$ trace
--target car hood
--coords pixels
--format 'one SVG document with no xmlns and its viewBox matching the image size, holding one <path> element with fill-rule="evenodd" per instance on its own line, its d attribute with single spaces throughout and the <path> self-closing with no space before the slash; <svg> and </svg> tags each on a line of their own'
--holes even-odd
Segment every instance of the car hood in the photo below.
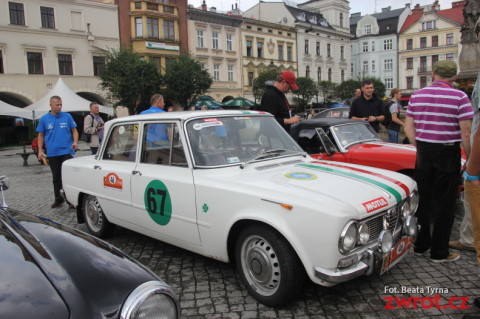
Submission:
<svg viewBox="0 0 480 319">
<path fill-rule="evenodd" d="M 251 192 L 251 196 L 260 196 L 262 200 L 310 207 L 314 209 L 321 207 L 326 210 L 331 209 L 339 214 L 344 213 L 350 215 L 356 211 L 356 218 L 362 218 L 371 213 L 383 210 L 400 202 L 416 188 L 416 183 L 410 178 L 404 175 L 385 170 L 357 165 L 328 161 L 308 159 L 294 162 L 277 160 L 264 164 L 259 164 L 255 166 L 247 166 L 246 171 L 239 176 L 228 176 L 216 175 L 214 183 L 219 187 L 236 188 L 232 191 Z"/>
<path fill-rule="evenodd" d="M 13 210 L 0 210 L 0 221 L 2 236 L 0 241 L 2 256 L 0 263 L 2 286 L 7 288 L 5 293 L 3 287 L 0 295 L 5 294 L 0 305 L 0 313 L 2 317 L 21 318 L 31 318 L 33 313 L 35 318 L 95 318 L 118 317 L 121 306 L 130 293 L 141 283 L 152 280 L 159 280 L 149 271 L 111 245 L 77 230 L 61 225 L 49 220 Z M 16 301 L 22 297 L 24 303 L 28 303 L 31 307 L 18 307 L 23 303 Z M 15 311 L 13 316 L 4 315 L 9 311 Z M 3 258 L 6 250 L 11 258 Z M 13 306 L 13 310 L 6 307 Z"/>
<path fill-rule="evenodd" d="M 379 141 L 373 142 L 368 142 L 356 145 L 350 148 L 349 147 L 349 151 L 362 152 L 370 152 L 370 156 L 372 151 L 381 153 L 397 155 L 401 155 L 408 154 L 408 156 L 416 156 L 416 147 L 411 144 L 403 144 L 391 143 Z"/>
</svg>

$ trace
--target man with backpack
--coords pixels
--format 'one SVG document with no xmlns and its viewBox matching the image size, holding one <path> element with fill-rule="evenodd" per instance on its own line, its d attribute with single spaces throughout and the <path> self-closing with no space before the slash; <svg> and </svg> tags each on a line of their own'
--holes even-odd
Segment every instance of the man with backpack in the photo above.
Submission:
<svg viewBox="0 0 480 319">
<path fill-rule="evenodd" d="M 394 143 L 398 143 L 399 140 L 400 128 L 403 127 L 404 123 L 399 117 L 401 109 L 401 105 L 400 103 L 402 94 L 401 89 L 395 88 L 391 90 L 391 98 L 392 98 L 390 102 L 386 104 L 385 111 L 385 120 L 381 123 L 387 128 L 388 134 L 388 142 Z"/>
</svg>

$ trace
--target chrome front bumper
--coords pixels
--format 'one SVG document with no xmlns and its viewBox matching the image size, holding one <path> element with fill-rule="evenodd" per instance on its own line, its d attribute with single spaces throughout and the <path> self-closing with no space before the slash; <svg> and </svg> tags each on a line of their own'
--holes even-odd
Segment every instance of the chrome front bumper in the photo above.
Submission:
<svg viewBox="0 0 480 319">
<path fill-rule="evenodd" d="M 375 267 L 375 258 L 373 250 L 369 249 L 363 253 L 361 260 L 354 266 L 344 269 L 334 269 L 334 270 L 323 268 L 318 266 L 314 267 L 315 276 L 321 280 L 326 282 L 335 284 L 345 282 L 357 277 L 364 275 L 371 275 Z"/>
</svg>

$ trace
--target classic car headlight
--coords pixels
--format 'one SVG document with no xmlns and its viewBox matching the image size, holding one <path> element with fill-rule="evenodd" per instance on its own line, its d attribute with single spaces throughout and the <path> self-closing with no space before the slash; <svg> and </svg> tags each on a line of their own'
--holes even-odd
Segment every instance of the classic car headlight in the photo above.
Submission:
<svg viewBox="0 0 480 319">
<path fill-rule="evenodd" d="M 419 196 L 417 191 L 413 191 L 409 196 L 410 208 L 413 214 L 415 213 L 418 207 L 419 201 Z"/>
<path fill-rule="evenodd" d="M 358 236 L 357 240 L 360 245 L 364 245 L 368 242 L 370 234 L 370 230 L 368 224 L 366 223 L 361 223 L 358 228 Z"/>
<path fill-rule="evenodd" d="M 165 283 L 158 281 L 149 281 L 139 286 L 129 295 L 122 308 L 120 318 L 125 319 L 175 319 L 179 318 L 180 310 L 176 296 L 172 289 Z"/>
<path fill-rule="evenodd" d="M 385 254 L 389 252 L 392 247 L 393 243 L 393 239 L 391 231 L 387 230 L 382 230 L 379 236 L 379 247 L 381 251 L 381 252 Z"/>
<path fill-rule="evenodd" d="M 417 218 L 413 216 L 408 216 L 404 221 L 404 229 L 405 231 L 408 236 L 412 236 L 416 235 L 417 229 Z"/>
<path fill-rule="evenodd" d="M 339 248 L 340 252 L 344 254 L 348 253 L 356 246 L 358 234 L 357 226 L 356 222 L 350 221 L 344 228 L 340 236 L 339 244 Z"/>
</svg>

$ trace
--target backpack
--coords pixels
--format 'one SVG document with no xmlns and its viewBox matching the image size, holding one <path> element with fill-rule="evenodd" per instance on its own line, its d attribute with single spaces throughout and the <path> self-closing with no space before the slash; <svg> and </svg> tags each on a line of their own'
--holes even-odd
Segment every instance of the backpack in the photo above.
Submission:
<svg viewBox="0 0 480 319">
<path fill-rule="evenodd" d="M 386 127 L 392 122 L 392 115 L 390 111 L 390 107 L 396 102 L 393 101 L 389 101 L 384 107 L 384 115 L 385 119 L 381 122 L 382 125 Z"/>
<path fill-rule="evenodd" d="M 80 141 L 83 141 L 89 143 L 91 142 L 91 134 L 89 134 L 85 132 L 83 132 L 80 137 Z M 85 117 L 91 116 L 92 118 L 92 128 L 94 125 L 94 119 L 92 114 L 87 114 Z"/>
</svg>

